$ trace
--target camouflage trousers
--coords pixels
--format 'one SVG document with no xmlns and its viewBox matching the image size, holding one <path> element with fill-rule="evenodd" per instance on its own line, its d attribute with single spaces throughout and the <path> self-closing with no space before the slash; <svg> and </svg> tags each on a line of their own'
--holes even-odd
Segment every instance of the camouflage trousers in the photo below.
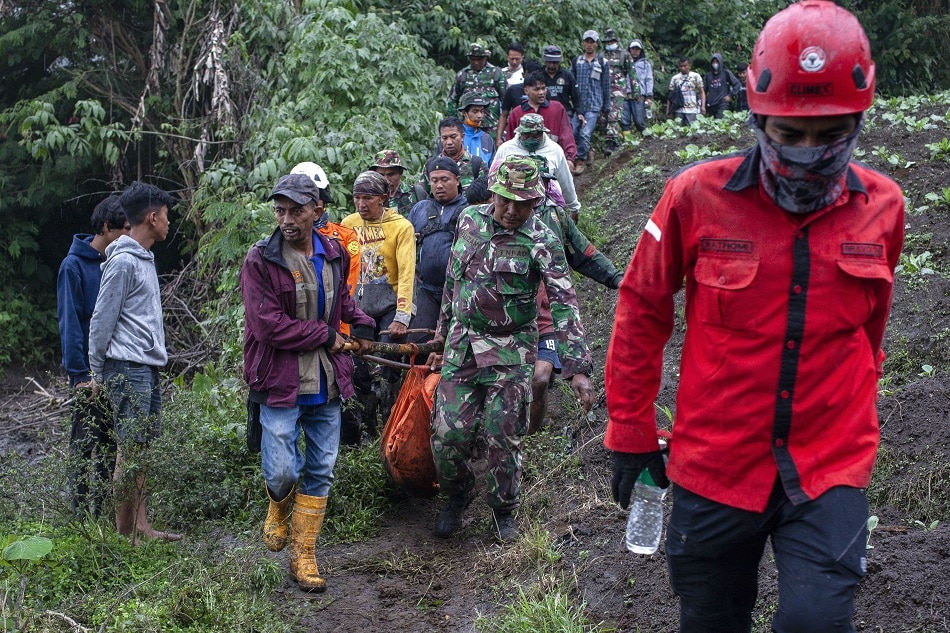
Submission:
<svg viewBox="0 0 950 633">
<path fill-rule="evenodd" d="M 606 118 L 606 140 L 620 144 L 622 139 L 622 133 L 620 125 L 621 118 L 624 108 L 625 96 L 622 90 L 613 90 L 611 93 L 611 110 L 609 114 Z"/>
<path fill-rule="evenodd" d="M 527 430 L 533 364 L 478 368 L 470 357 L 461 368 L 444 367 L 437 390 L 431 427 L 431 443 L 440 486 L 448 495 L 469 493 L 475 486 L 475 478 L 470 462 L 478 435 L 483 431 L 487 440 L 486 469 L 488 505 L 496 510 L 514 510 L 520 505 L 521 463 L 521 441 Z"/>
</svg>

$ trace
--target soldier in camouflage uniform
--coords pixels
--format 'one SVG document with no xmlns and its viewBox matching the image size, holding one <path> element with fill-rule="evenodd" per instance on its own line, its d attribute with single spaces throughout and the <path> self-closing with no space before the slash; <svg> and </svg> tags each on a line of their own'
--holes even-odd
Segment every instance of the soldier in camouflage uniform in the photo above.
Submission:
<svg viewBox="0 0 950 633">
<path fill-rule="evenodd" d="M 440 156 L 445 156 L 455 161 L 459 167 L 461 176 L 460 180 L 462 189 L 466 188 L 476 179 L 480 176 L 487 176 L 489 165 L 478 156 L 473 155 L 464 147 L 465 135 L 465 126 L 461 119 L 454 117 L 448 117 L 439 122 L 439 146 L 441 153 L 427 159 L 424 174 L 431 173 L 434 161 Z"/>
<path fill-rule="evenodd" d="M 384 208 L 394 208 L 405 218 L 414 204 L 419 201 L 417 194 L 412 186 L 402 180 L 406 168 L 402 163 L 399 153 L 393 149 L 386 149 L 377 153 L 374 158 L 374 162 L 366 169 L 378 172 L 386 178 L 389 184 L 389 198 L 385 204 Z"/>
<path fill-rule="evenodd" d="M 460 107 L 461 99 L 466 93 L 475 92 L 489 103 L 481 127 L 492 135 L 497 127 L 500 111 L 500 103 L 506 89 L 506 80 L 502 69 L 487 62 L 489 51 L 485 46 L 479 43 L 472 43 L 468 54 L 469 64 L 457 74 L 447 100 L 446 116 L 456 116 Z"/>
<path fill-rule="evenodd" d="M 427 363 L 443 366 L 434 409 L 431 442 L 441 488 L 448 494 L 448 502 L 438 517 L 435 535 L 445 539 L 458 528 L 463 511 L 473 498 L 474 475 L 469 464 L 476 435 L 484 428 L 488 443 L 487 454 L 488 503 L 492 508 L 500 539 L 506 542 L 519 536 L 512 512 L 519 507 L 521 468 L 520 444 L 527 430 L 531 375 L 537 355 L 536 294 L 541 283 L 546 287 L 558 333 L 558 345 L 575 394 L 585 402 L 592 400 L 590 381 L 591 361 L 563 248 L 532 212 L 544 194 L 536 161 L 514 155 L 503 161 L 492 178 L 493 203 L 467 208 L 458 222 L 458 234 L 449 260 L 439 322 L 434 340 L 444 343 L 444 357 L 432 354 Z"/>
<path fill-rule="evenodd" d="M 570 268 L 612 290 L 617 290 L 624 276 L 605 255 L 596 248 L 578 228 L 568 213 L 553 170 L 545 156 L 531 155 L 532 159 L 537 161 L 547 194 L 535 210 L 536 215 L 557 237 Z M 544 287 L 540 287 L 536 301 L 538 310 L 537 325 L 539 334 L 538 353 L 532 380 L 532 399 L 530 410 L 528 434 L 536 432 L 542 427 L 548 399 L 548 391 L 555 377 L 555 372 L 560 373 L 561 366 L 556 347 L 556 334 L 549 301 Z M 587 409 L 593 404 L 581 401 Z"/>
<path fill-rule="evenodd" d="M 627 96 L 627 86 L 632 68 L 632 60 L 629 54 L 619 43 L 619 39 L 614 29 L 607 29 L 604 36 L 605 46 L 604 56 L 609 60 L 610 72 L 610 96 L 612 104 L 610 112 L 606 118 L 606 137 L 604 153 L 608 156 L 618 149 L 623 138 L 620 126 L 620 122 Z"/>
</svg>

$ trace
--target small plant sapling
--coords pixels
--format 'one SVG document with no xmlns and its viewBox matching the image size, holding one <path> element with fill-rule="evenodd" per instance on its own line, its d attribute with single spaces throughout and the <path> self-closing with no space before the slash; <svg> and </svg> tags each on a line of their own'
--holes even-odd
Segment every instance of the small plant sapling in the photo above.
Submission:
<svg viewBox="0 0 950 633">
<path fill-rule="evenodd" d="M 870 515 L 867 521 L 867 526 L 868 534 L 867 538 L 866 549 L 873 549 L 873 545 L 871 545 L 871 535 L 874 529 L 878 526 L 879 520 L 876 515 Z"/>
</svg>

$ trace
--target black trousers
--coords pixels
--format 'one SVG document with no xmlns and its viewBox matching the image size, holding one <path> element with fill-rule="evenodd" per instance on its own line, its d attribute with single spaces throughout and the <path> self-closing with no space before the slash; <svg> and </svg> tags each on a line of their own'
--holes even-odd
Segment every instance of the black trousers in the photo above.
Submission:
<svg viewBox="0 0 950 633">
<path fill-rule="evenodd" d="M 113 415 L 108 401 L 102 392 L 93 399 L 89 387 L 74 389 L 70 434 L 72 506 L 73 513 L 91 512 L 97 518 L 103 509 L 104 501 L 112 489 L 112 477 L 116 460 L 116 442 L 113 430 Z"/>
<path fill-rule="evenodd" d="M 863 490 L 847 487 L 832 488 L 815 500 L 797 505 L 791 503 L 777 482 L 765 511 L 761 513 L 747 511 L 717 503 L 674 485 L 673 490 L 674 504 L 668 527 L 666 553 L 672 587 L 681 600 L 681 633 L 734 633 L 751 631 L 751 615 L 757 596 L 758 569 L 767 539 L 771 539 L 778 574 L 779 608 L 773 619 L 772 630 L 778 633 L 813 633 L 852 632 L 853 597 L 856 586 L 865 573 L 866 561 L 868 502 Z"/>
</svg>

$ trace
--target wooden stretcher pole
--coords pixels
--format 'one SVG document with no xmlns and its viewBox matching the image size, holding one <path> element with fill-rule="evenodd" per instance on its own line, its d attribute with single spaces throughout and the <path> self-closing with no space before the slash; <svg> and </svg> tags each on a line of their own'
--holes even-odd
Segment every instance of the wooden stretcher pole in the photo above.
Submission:
<svg viewBox="0 0 950 633">
<path fill-rule="evenodd" d="M 376 354 L 410 355 L 427 355 L 433 352 L 442 352 L 442 344 L 432 343 L 413 344 L 409 343 L 395 343 L 373 342 L 372 351 Z M 359 343 L 356 341 L 347 341 L 344 345 L 344 350 L 352 351 L 359 349 Z"/>
</svg>

